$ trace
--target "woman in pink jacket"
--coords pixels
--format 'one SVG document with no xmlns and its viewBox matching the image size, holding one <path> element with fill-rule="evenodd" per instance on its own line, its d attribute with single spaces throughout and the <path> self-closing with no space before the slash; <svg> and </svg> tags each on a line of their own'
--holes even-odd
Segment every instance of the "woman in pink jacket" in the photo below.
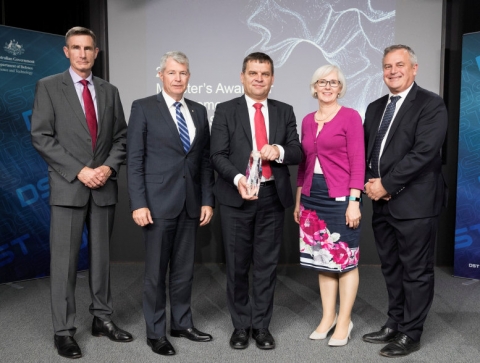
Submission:
<svg viewBox="0 0 480 363">
<path fill-rule="evenodd" d="M 310 86 L 312 96 L 318 100 L 318 110 L 306 115 L 302 122 L 301 140 L 304 156 L 298 170 L 296 201 L 294 216 L 295 221 L 300 224 L 300 264 L 305 267 L 317 270 L 319 274 L 319 283 L 323 313 L 320 323 L 315 331 L 310 335 L 310 339 L 325 339 L 330 331 L 336 327 L 328 343 L 331 346 L 342 346 L 347 344 L 352 329 L 351 312 L 356 296 L 359 280 L 358 270 L 361 209 L 361 194 L 364 184 L 365 163 L 364 152 L 364 138 L 362 120 L 358 112 L 353 109 L 342 106 L 336 101 L 346 93 L 346 80 L 340 69 L 333 65 L 324 65 L 314 72 Z M 339 310 L 336 314 L 336 303 L 337 293 L 340 298 Z"/>
</svg>

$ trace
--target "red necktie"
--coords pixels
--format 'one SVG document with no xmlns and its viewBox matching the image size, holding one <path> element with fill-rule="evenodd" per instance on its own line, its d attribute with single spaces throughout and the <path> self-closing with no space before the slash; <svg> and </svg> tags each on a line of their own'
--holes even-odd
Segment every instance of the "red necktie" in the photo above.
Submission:
<svg viewBox="0 0 480 363">
<path fill-rule="evenodd" d="M 256 103 L 253 105 L 256 110 L 254 118 L 255 128 L 255 137 L 258 151 L 260 151 L 265 144 L 268 144 L 265 122 L 263 114 L 261 110 L 263 105 L 260 103 Z M 269 160 L 262 160 L 262 175 L 265 179 L 269 179 L 272 174 Z"/>
<path fill-rule="evenodd" d="M 82 94 L 84 103 L 84 106 L 87 124 L 90 131 L 92 142 L 92 148 L 94 151 L 97 138 L 97 121 L 95 109 L 90 91 L 88 87 L 88 80 L 81 80 L 80 82 L 84 87 Z"/>
</svg>

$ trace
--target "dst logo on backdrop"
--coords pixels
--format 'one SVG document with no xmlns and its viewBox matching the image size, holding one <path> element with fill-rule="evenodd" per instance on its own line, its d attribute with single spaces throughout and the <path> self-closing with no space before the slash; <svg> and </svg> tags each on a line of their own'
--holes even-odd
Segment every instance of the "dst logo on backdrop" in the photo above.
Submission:
<svg viewBox="0 0 480 363">
<path fill-rule="evenodd" d="M 0 85 L 0 258 L 0 283 L 36 278 L 49 275 L 49 266 L 50 262 L 49 245 L 50 213 L 48 176 L 47 165 L 31 145 L 30 124 L 36 82 L 43 77 L 65 71 L 70 65 L 63 52 L 64 37 L 8 27 L 0 26 L 0 44 L 6 44 L 0 50 L 0 73 L 2 81 Z M 88 269 L 87 235 L 84 231 L 79 262 L 79 269 Z"/>
<path fill-rule="evenodd" d="M 464 277 L 479 279 L 480 273 L 480 165 L 478 161 L 480 156 L 480 118 L 478 112 L 480 101 L 480 33 L 473 33 L 463 35 L 461 83 L 460 114 L 460 123 L 458 159 L 456 220 L 454 266 L 454 275 Z"/>
</svg>

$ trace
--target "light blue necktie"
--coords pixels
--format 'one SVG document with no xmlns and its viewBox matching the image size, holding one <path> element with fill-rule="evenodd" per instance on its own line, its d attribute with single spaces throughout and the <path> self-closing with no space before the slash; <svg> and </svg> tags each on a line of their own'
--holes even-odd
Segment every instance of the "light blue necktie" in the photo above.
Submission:
<svg viewBox="0 0 480 363">
<path fill-rule="evenodd" d="M 186 153 L 189 151 L 190 147 L 190 139 L 188 130 L 186 122 L 184 117 L 180 109 L 180 108 L 182 104 L 179 102 L 175 102 L 174 104 L 176 108 L 176 118 L 180 136 L 181 142 L 182 140 L 183 147 Z"/>
<path fill-rule="evenodd" d="M 396 102 L 402 97 L 398 96 L 393 96 L 390 98 L 391 102 L 387 106 L 382 120 L 379 128 L 377 132 L 373 149 L 372 154 L 370 161 L 371 169 L 375 177 L 380 177 L 379 166 L 379 162 L 381 146 L 383 140 L 385 136 L 393 117 L 395 112 Z"/>
</svg>

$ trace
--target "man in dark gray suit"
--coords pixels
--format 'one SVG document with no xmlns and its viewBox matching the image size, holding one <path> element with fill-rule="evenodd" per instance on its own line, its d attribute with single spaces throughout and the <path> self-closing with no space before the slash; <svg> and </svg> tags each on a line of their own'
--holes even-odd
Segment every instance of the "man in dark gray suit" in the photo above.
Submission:
<svg viewBox="0 0 480 363">
<path fill-rule="evenodd" d="M 32 144 L 48 165 L 50 190 L 51 220 L 50 232 L 51 274 L 51 297 L 53 324 L 55 333 L 54 340 L 59 355 L 69 358 L 78 358 L 82 356 L 81 350 L 73 337 L 76 331 L 74 324 L 76 312 L 75 291 L 78 257 L 84 225 L 87 224 L 90 262 L 89 282 L 92 300 L 89 311 L 93 315 L 92 336 L 108 336 L 112 341 L 123 342 L 133 341 L 132 335 L 118 328 L 111 320 L 113 309 L 110 289 L 109 260 L 110 239 L 112 231 L 117 193 L 116 175 L 125 157 L 126 127 L 122 106 L 117 88 L 105 81 L 93 76 L 91 70 L 98 53 L 93 32 L 87 28 L 75 27 L 66 32 L 65 56 L 70 59 L 70 68 L 65 72 L 38 80 L 36 89 L 31 126 Z"/>
<path fill-rule="evenodd" d="M 175 350 L 166 337 L 166 292 L 165 280 L 169 266 L 170 313 L 171 337 L 183 337 L 198 342 L 210 341 L 213 337 L 196 329 L 193 324 L 191 308 L 191 294 L 193 275 L 196 234 L 198 227 L 209 223 L 213 214 L 214 199 L 212 191 L 213 183 L 213 170 L 209 161 L 210 140 L 209 125 L 205 107 L 183 97 L 188 85 L 190 75 L 188 58 L 182 52 L 167 52 L 161 59 L 159 77 L 163 84 L 163 91 L 156 95 L 134 101 L 128 125 L 127 148 L 128 188 L 133 219 L 143 230 L 146 253 L 143 306 L 147 332 L 147 343 L 156 354 L 173 355 Z"/>
</svg>

